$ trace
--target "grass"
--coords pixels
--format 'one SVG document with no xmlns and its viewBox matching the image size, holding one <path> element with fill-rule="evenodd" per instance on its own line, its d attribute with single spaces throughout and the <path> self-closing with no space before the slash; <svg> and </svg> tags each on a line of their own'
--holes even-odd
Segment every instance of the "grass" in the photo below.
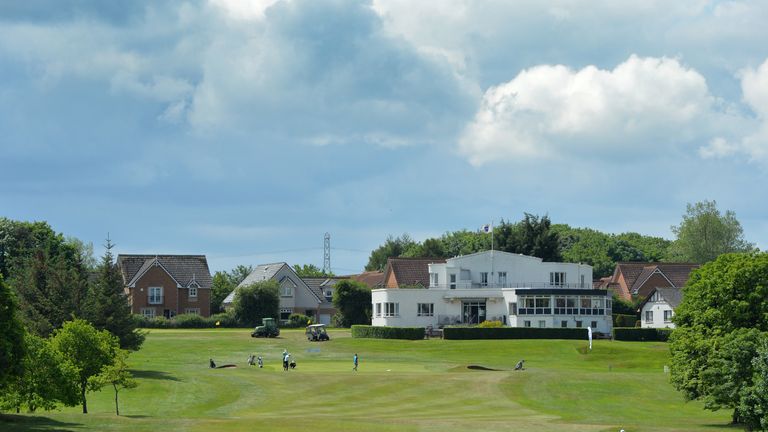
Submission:
<svg viewBox="0 0 768 432">
<path fill-rule="evenodd" d="M 106 390 L 88 395 L 89 414 L 83 415 L 77 407 L 36 415 L 7 415 L 0 417 L 0 430 L 39 431 L 59 430 L 82 431 L 154 431 L 158 430 L 215 431 L 223 430 L 338 431 L 432 431 L 455 430 L 488 431 L 504 430 L 537 431 L 699 431 L 736 430 L 727 426 L 731 413 L 704 411 L 699 403 L 685 403 L 668 382 L 664 369 L 669 353 L 665 343 L 596 341 L 592 352 L 586 352 L 586 342 L 558 340 L 411 341 L 352 339 L 346 330 L 331 330 L 331 342 L 307 343 L 302 331 L 283 331 L 278 339 L 252 339 L 246 329 L 152 330 L 142 349 L 129 359 L 140 387 L 120 393 L 121 417 L 114 416 L 113 392 Z M 280 355 L 287 348 L 298 362 L 297 370 L 282 372 Z M 247 366 L 246 359 L 251 352 L 264 357 L 265 369 Z M 209 357 L 220 364 L 237 363 L 236 369 L 209 369 Z M 360 371 L 352 372 L 352 354 L 360 354 Z M 511 371 L 517 360 L 526 359 L 526 371 Z M 483 366 L 496 371 L 470 370 L 468 365 Z"/>
</svg>

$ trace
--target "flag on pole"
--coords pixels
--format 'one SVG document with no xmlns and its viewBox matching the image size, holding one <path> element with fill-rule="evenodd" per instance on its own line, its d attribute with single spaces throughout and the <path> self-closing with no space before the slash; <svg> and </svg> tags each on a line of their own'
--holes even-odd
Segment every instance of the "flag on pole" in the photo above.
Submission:
<svg viewBox="0 0 768 432">
<path fill-rule="evenodd" d="M 592 331 L 591 327 L 587 327 L 588 333 L 589 346 L 589 350 L 593 349 L 592 348 Z"/>
<path fill-rule="evenodd" d="M 491 224 L 486 224 L 482 226 L 481 229 L 484 233 L 490 233 L 494 230 L 493 229 Z"/>
</svg>

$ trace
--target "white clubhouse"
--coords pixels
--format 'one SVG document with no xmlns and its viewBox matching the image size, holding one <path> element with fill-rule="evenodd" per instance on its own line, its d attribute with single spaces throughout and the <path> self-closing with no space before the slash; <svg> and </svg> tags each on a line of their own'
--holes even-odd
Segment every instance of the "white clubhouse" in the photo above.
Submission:
<svg viewBox="0 0 768 432">
<path fill-rule="evenodd" d="M 486 251 L 457 257 L 428 265 L 430 282 L 426 289 L 393 288 L 372 290 L 373 315 L 372 322 L 373 326 L 429 326 L 438 327 L 455 324 L 476 324 L 489 320 L 496 320 L 513 327 L 569 328 L 590 327 L 596 332 L 608 333 L 612 330 L 611 296 L 607 290 L 592 289 L 592 267 L 584 264 L 553 262 L 543 262 L 540 258 L 498 251 Z"/>
</svg>

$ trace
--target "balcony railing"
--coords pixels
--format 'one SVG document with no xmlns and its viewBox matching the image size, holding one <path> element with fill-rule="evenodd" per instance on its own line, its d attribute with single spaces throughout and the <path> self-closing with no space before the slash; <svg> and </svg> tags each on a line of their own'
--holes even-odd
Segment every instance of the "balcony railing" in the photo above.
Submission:
<svg viewBox="0 0 768 432">
<path fill-rule="evenodd" d="M 148 304 L 163 304 L 164 300 L 164 296 L 160 295 L 159 296 L 155 295 L 156 296 L 148 296 Z"/>
<path fill-rule="evenodd" d="M 458 281 L 460 282 L 446 284 L 430 285 L 427 289 L 460 289 L 509 288 L 553 289 L 592 289 L 592 285 L 587 283 L 583 284 L 579 283 L 552 284 L 547 282 L 517 282 L 495 283 L 482 283 L 470 281 Z"/>
</svg>

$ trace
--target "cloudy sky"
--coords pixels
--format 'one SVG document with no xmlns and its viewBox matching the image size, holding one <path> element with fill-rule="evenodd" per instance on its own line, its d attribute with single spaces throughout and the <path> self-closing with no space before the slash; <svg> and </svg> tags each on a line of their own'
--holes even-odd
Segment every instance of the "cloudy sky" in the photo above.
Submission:
<svg viewBox="0 0 768 432">
<path fill-rule="evenodd" d="M 0 215 L 15 219 L 48 221 L 56 230 L 100 246 L 108 232 L 121 253 L 206 253 L 213 270 L 274 261 L 323 265 L 323 233 L 331 233 L 332 268 L 338 275 L 361 271 L 370 252 L 390 234 L 408 233 L 417 240 L 502 219 L 519 220 L 525 212 L 548 214 L 554 222 L 614 232 L 633 231 L 670 238 L 688 202 L 716 199 L 720 208 L 734 210 L 749 240 L 768 248 L 768 25 L 768 3 L 759 1 L 483 1 L 205 0 L 180 2 L 73 0 L 0 2 Z"/>
</svg>

